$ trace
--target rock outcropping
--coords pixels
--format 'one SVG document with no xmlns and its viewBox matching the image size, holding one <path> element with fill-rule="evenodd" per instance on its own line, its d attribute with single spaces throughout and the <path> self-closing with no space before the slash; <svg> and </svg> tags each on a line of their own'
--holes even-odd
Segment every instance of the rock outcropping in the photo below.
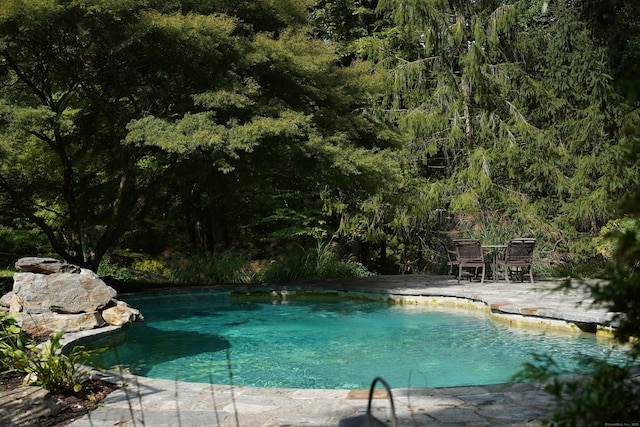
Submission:
<svg viewBox="0 0 640 427">
<path fill-rule="evenodd" d="M 130 322 L 142 321 L 143 317 L 139 311 L 116 299 L 117 292 L 106 284 L 92 271 L 51 258 L 26 257 L 17 261 L 15 265 L 18 271 L 14 275 L 13 290 L 0 298 L 0 305 L 12 313 L 18 313 L 18 322 L 24 331 L 34 335 L 47 335 L 55 331 L 74 332 L 96 328 L 107 325 L 120 326 Z"/>
</svg>

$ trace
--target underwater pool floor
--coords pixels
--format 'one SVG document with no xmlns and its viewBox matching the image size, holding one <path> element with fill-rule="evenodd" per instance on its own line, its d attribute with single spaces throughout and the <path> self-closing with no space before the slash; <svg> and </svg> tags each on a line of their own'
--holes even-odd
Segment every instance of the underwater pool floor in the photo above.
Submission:
<svg viewBox="0 0 640 427">
<path fill-rule="evenodd" d="M 94 426 L 243 426 L 337 426 L 341 419 L 366 413 L 369 390 L 334 390 L 259 388 L 204 384 L 152 379 L 108 371 L 104 375 L 110 380 L 123 382 L 127 385 L 109 395 L 98 409 L 69 425 L 75 427 Z M 558 329 L 592 329 L 611 317 L 605 310 L 592 308 L 587 293 L 577 290 L 566 293 L 552 292 L 560 281 L 540 281 L 532 285 L 525 283 L 459 283 L 447 277 L 417 276 L 381 276 L 347 281 L 335 280 L 273 287 L 265 286 L 263 291 L 285 289 L 289 292 L 323 289 L 348 293 L 360 293 L 387 296 L 407 304 L 432 304 L 490 311 L 496 320 L 522 326 Z M 399 426 L 542 426 L 542 420 L 552 409 L 552 398 L 541 390 L 541 385 L 529 383 L 438 388 L 392 389 Z M 382 392 L 380 397 L 373 400 L 372 413 L 384 421 L 388 415 L 389 403 Z M 237 288 L 233 291 L 244 292 L 250 288 Z"/>
</svg>

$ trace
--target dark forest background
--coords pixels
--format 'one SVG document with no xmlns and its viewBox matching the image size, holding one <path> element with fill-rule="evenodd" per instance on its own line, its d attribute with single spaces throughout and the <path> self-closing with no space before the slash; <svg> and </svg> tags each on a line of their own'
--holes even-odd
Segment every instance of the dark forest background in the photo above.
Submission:
<svg viewBox="0 0 640 427">
<path fill-rule="evenodd" d="M 446 271 L 446 256 L 442 246 L 455 237 L 475 237 L 489 244 L 504 243 L 514 237 L 536 237 L 538 258 L 553 261 L 550 267 L 537 264 L 538 274 L 598 275 L 612 253 L 607 232 L 635 228 L 634 221 L 620 211 L 620 201 L 638 188 L 640 53 L 640 6 L 635 0 L 360 0 L 197 0 L 4 0 L 0 6 L 0 252 L 8 269 L 19 255 L 49 255 L 123 279 L 139 275 L 160 280 L 244 282 L 304 278 L 309 265 L 331 265 L 323 275 L 351 275 Z"/>
</svg>

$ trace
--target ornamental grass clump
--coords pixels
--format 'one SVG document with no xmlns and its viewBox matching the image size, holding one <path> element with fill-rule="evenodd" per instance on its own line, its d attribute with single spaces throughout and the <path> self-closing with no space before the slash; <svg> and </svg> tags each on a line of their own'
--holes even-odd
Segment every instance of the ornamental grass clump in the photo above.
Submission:
<svg viewBox="0 0 640 427">
<path fill-rule="evenodd" d="M 316 247 L 308 250 L 302 250 L 293 252 L 286 255 L 280 259 L 276 260 L 267 268 L 262 277 L 263 281 L 268 282 L 279 282 L 303 280 L 312 280 L 334 278 L 339 278 L 362 277 L 371 275 L 371 273 L 361 264 L 342 259 L 332 248 L 329 243 L 324 243 L 319 241 Z"/>
<path fill-rule="evenodd" d="M 214 254 L 206 256 L 202 255 L 181 258 L 172 262 L 169 268 L 169 280 L 174 283 L 191 285 L 196 284 L 210 285 L 219 284 L 248 284 L 255 281 L 255 276 L 249 261 L 245 256 L 228 252 Z"/>
</svg>

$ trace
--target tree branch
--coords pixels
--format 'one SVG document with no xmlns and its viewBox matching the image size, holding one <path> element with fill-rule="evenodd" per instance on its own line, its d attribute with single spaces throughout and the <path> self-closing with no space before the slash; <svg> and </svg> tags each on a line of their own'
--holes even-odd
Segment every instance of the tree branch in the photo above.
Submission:
<svg viewBox="0 0 640 427">
<path fill-rule="evenodd" d="M 55 252 L 59 254 L 64 260 L 75 263 L 79 263 L 78 257 L 71 254 L 67 251 L 65 246 L 57 239 L 54 230 L 47 224 L 45 220 L 36 215 L 32 208 L 33 204 L 28 203 L 23 196 L 14 190 L 4 176 L 0 175 L 0 188 L 6 192 L 13 201 L 13 206 L 21 212 L 24 218 L 26 218 L 36 225 L 46 236 Z"/>
</svg>

